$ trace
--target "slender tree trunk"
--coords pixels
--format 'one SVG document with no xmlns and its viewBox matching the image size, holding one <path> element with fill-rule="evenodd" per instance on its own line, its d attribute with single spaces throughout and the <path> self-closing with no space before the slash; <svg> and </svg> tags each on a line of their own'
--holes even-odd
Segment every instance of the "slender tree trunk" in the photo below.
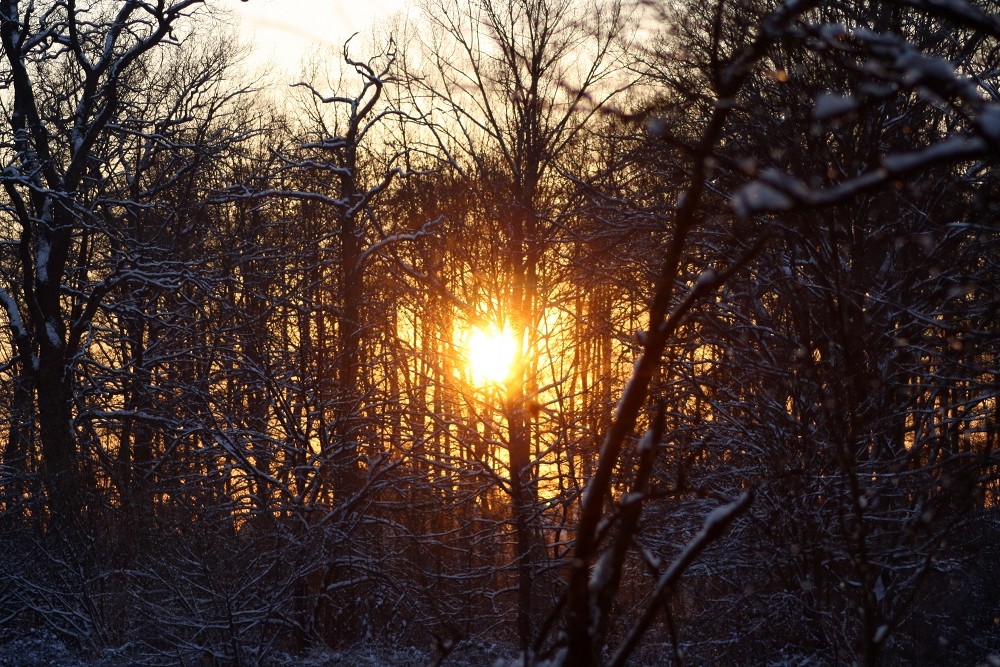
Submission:
<svg viewBox="0 0 1000 667">
<path fill-rule="evenodd" d="M 359 375 L 362 336 L 361 307 L 364 296 L 360 257 L 360 231 L 353 216 L 345 215 L 341 217 L 341 235 L 342 245 L 341 270 L 342 313 L 338 325 L 339 348 L 338 353 L 338 402 L 336 420 L 337 447 L 338 454 L 335 466 L 338 476 L 336 492 L 345 497 L 353 496 L 360 488 L 358 461 L 358 449 L 360 437 L 359 410 L 360 406 Z M 343 187 L 348 201 L 354 192 L 353 182 Z"/>
<path fill-rule="evenodd" d="M 516 620 L 521 653 L 527 652 L 531 642 L 532 585 L 533 581 L 534 553 L 530 518 L 534 501 L 531 479 L 530 430 L 526 421 L 521 392 L 512 387 L 512 393 L 505 405 L 505 415 L 509 430 L 509 457 L 513 515 L 515 531 L 515 556 L 518 579 L 518 599 Z"/>
</svg>

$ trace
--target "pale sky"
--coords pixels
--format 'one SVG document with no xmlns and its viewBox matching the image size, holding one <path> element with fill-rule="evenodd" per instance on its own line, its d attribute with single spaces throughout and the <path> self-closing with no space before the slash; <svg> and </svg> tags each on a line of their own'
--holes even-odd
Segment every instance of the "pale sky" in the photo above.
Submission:
<svg viewBox="0 0 1000 667">
<path fill-rule="evenodd" d="M 249 0 L 245 2 L 228 0 L 227 5 L 239 21 L 248 39 L 253 42 L 255 57 L 265 61 L 272 57 L 278 65 L 290 71 L 296 71 L 303 56 L 315 50 L 316 46 L 338 50 L 350 35 L 358 31 L 363 37 L 375 21 L 387 18 L 407 5 L 407 0 Z"/>
</svg>

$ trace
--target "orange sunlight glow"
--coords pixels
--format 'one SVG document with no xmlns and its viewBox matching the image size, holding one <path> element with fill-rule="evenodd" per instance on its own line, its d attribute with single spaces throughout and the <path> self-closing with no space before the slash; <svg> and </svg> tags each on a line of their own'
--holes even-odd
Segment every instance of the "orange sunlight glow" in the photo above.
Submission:
<svg viewBox="0 0 1000 667">
<path fill-rule="evenodd" d="M 466 344 L 466 356 L 472 378 L 478 384 L 503 384 L 510 376 L 517 351 L 517 343 L 513 334 L 507 326 L 500 330 L 496 325 L 492 324 L 485 328 L 475 327 L 471 329 Z"/>
</svg>

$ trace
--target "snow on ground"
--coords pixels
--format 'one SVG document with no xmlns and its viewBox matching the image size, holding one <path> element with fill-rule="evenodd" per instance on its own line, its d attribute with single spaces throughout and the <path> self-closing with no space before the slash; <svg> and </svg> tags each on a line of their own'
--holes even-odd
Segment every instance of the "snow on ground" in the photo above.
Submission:
<svg viewBox="0 0 1000 667">
<path fill-rule="evenodd" d="M 151 663 L 135 657 L 125 657 L 122 652 L 110 651 L 101 656 L 85 659 L 75 654 L 56 636 L 45 630 L 33 630 L 23 637 L 0 643 L 0 667 L 139 667 Z M 436 656 L 431 651 L 412 647 L 395 647 L 373 646 L 340 651 L 317 650 L 305 655 L 276 654 L 258 663 L 258 667 L 423 667 L 431 663 Z M 517 652 L 513 648 L 478 642 L 462 642 L 444 663 L 449 667 L 477 667 L 511 663 L 507 657 Z M 209 657 L 203 664 L 210 665 L 226 665 L 226 660 L 213 662 Z"/>
</svg>

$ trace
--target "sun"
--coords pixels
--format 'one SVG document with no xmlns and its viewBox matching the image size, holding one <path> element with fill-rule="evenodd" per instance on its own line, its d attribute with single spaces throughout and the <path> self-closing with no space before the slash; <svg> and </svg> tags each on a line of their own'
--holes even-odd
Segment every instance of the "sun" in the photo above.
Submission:
<svg viewBox="0 0 1000 667">
<path fill-rule="evenodd" d="M 517 343 L 513 334 L 507 326 L 502 329 L 490 324 L 487 328 L 473 327 L 470 332 L 466 344 L 466 355 L 473 380 L 479 384 L 497 383 L 502 385 L 509 377 L 516 357 Z"/>
</svg>

